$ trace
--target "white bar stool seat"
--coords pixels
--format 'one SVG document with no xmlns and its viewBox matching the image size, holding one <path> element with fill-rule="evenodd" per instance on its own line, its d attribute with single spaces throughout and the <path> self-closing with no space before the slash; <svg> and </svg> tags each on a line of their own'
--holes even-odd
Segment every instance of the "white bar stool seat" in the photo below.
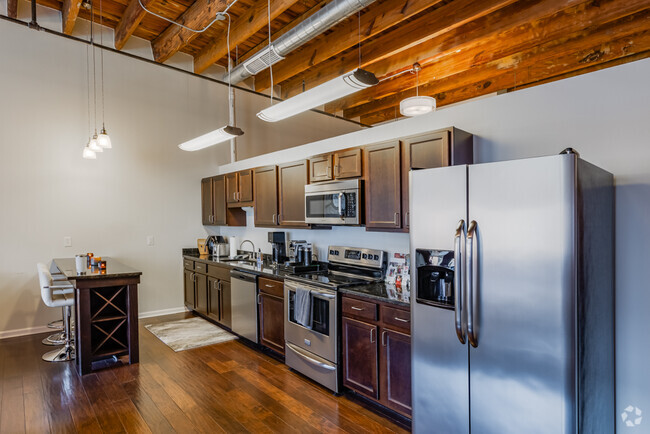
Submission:
<svg viewBox="0 0 650 434">
<path fill-rule="evenodd" d="M 67 281 L 60 280 L 54 281 L 51 274 L 46 265 L 38 262 L 37 266 L 42 299 L 45 305 L 49 307 L 62 307 L 64 311 L 63 324 L 64 322 L 64 338 L 63 347 L 49 352 L 42 356 L 43 360 L 52 362 L 56 362 L 73 360 L 75 357 L 74 347 L 72 343 L 72 338 L 70 318 L 71 314 L 71 308 L 74 304 L 74 287 Z"/>
</svg>

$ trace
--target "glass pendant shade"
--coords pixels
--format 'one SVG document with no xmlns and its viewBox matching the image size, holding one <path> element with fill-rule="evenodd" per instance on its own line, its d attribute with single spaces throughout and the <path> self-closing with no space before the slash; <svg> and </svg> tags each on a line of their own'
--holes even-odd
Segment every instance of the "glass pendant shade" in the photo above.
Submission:
<svg viewBox="0 0 650 434">
<path fill-rule="evenodd" d="M 97 138 L 98 147 L 106 149 L 111 149 L 112 145 L 111 140 L 104 127 L 101 131 Z"/>
<path fill-rule="evenodd" d="M 198 137 L 178 145 L 179 148 L 185 151 L 195 151 L 221 143 L 233 138 L 243 135 L 243 131 L 239 128 L 231 126 L 226 126 Z"/>
<path fill-rule="evenodd" d="M 100 147 L 98 143 L 97 137 L 96 133 L 89 142 L 88 145 L 87 145 L 89 149 L 97 153 L 98 152 L 103 152 L 103 148 Z"/>
<path fill-rule="evenodd" d="M 84 146 L 82 157 L 85 159 L 97 159 L 96 152 L 92 150 L 87 146 L 85 148 Z"/>
<path fill-rule="evenodd" d="M 379 81 L 373 73 L 361 69 L 357 69 L 306 91 L 261 111 L 256 115 L 261 119 L 268 122 L 276 122 L 285 119 L 329 102 L 338 99 L 374 85 L 378 84 Z"/>
<path fill-rule="evenodd" d="M 414 97 L 406 98 L 400 102 L 400 113 L 404 116 L 410 117 L 425 114 L 436 110 L 436 102 L 435 98 L 430 97 L 426 96 L 416 96 Z"/>
</svg>

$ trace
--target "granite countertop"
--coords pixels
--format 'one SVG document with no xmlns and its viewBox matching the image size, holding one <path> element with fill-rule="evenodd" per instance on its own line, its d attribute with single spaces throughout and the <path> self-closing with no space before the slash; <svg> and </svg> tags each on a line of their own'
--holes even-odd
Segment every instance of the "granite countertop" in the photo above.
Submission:
<svg viewBox="0 0 650 434">
<path fill-rule="evenodd" d="M 184 258 L 203 262 L 207 264 L 218 264 L 223 267 L 226 267 L 230 269 L 237 269 L 245 271 L 250 271 L 263 277 L 267 277 L 275 279 L 279 279 L 283 280 L 286 275 L 291 273 L 284 270 L 274 268 L 266 263 L 259 267 L 255 264 L 244 264 L 230 260 L 226 257 L 221 257 L 209 255 L 199 255 L 197 249 L 187 249 L 192 251 L 183 250 L 183 256 Z"/>
<path fill-rule="evenodd" d="M 410 307 L 410 291 L 398 292 L 395 285 L 384 283 L 386 282 L 380 282 L 361 286 L 347 287 L 339 288 L 339 293 L 363 297 L 374 300 L 388 303 L 404 307 Z"/>
<path fill-rule="evenodd" d="M 103 260 L 106 260 L 106 270 L 101 270 L 97 267 L 90 267 L 79 273 L 76 270 L 76 263 L 75 258 L 57 258 L 53 260 L 58 269 L 70 280 L 110 279 L 121 277 L 135 277 L 140 276 L 142 272 L 129 267 L 114 259 L 107 257 L 102 257 Z"/>
</svg>

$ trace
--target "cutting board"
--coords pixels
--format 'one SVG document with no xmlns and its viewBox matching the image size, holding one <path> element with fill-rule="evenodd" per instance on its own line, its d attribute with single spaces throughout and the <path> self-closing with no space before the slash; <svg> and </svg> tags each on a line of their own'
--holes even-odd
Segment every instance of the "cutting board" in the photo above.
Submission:
<svg viewBox="0 0 650 434">
<path fill-rule="evenodd" d="M 206 239 L 202 238 L 204 239 L 197 239 L 197 244 L 200 256 L 201 255 L 208 255 L 208 248 L 206 243 Z"/>
</svg>

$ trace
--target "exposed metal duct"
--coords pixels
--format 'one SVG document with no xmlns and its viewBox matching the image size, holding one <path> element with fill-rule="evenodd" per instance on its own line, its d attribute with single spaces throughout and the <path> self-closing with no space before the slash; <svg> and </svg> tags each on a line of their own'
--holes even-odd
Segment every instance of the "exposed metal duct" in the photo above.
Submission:
<svg viewBox="0 0 650 434">
<path fill-rule="evenodd" d="M 231 80 L 233 84 L 238 83 L 283 59 L 289 53 L 355 13 L 373 3 L 376 0 L 334 0 L 323 8 L 274 41 L 271 46 L 267 46 L 251 58 L 234 68 L 231 73 Z M 227 72 L 222 79 L 228 80 Z"/>
</svg>

